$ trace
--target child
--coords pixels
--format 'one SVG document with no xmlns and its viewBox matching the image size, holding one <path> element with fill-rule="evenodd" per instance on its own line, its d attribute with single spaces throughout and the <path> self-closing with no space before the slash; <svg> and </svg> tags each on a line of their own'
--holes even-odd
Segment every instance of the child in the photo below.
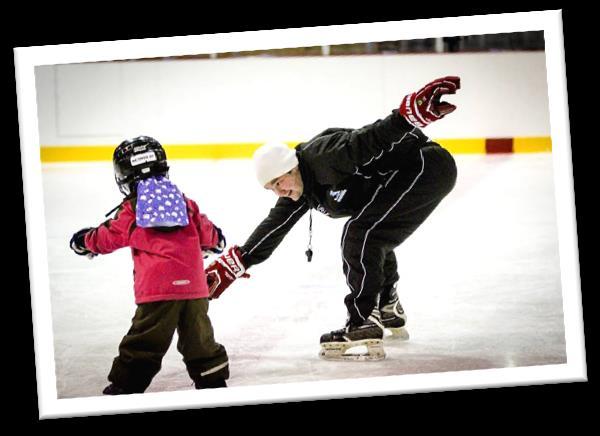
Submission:
<svg viewBox="0 0 600 436">
<path fill-rule="evenodd" d="M 130 329 L 119 346 L 119 355 L 114 360 L 108 379 L 111 383 L 102 393 L 109 395 L 143 393 L 161 368 L 161 362 L 170 345 L 175 329 L 179 336 L 177 348 L 197 389 L 225 387 L 229 375 L 228 360 L 225 348 L 214 340 L 213 331 L 208 314 L 208 290 L 202 260 L 208 252 L 221 253 L 226 243 L 221 231 L 200 210 L 194 201 L 184 196 L 169 179 L 166 154 L 160 143 L 151 137 L 142 136 L 122 142 L 114 151 L 113 162 L 117 185 L 125 197 L 115 216 L 96 228 L 82 229 L 73 235 L 69 246 L 78 254 L 90 257 L 108 253 L 130 245 L 134 264 L 134 286 L 137 309 Z"/>
</svg>

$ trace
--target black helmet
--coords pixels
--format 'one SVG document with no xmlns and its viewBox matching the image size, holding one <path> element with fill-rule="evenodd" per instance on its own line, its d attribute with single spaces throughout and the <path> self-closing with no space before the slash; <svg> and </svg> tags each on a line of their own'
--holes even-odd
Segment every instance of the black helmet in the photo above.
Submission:
<svg viewBox="0 0 600 436">
<path fill-rule="evenodd" d="M 146 178 L 159 175 L 167 176 L 169 168 L 167 164 L 166 155 L 165 151 L 160 143 L 151 137 L 145 136 L 140 136 L 135 138 L 123 141 L 115 150 L 113 156 L 113 162 L 115 175 L 115 179 L 120 191 L 126 196 L 135 192 L 137 182 Z"/>
</svg>

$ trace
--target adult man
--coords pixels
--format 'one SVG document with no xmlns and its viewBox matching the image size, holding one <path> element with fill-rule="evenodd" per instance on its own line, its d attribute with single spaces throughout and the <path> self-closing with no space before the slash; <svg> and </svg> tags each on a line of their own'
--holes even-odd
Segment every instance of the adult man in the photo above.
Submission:
<svg viewBox="0 0 600 436">
<path fill-rule="evenodd" d="M 242 246 L 233 246 L 206 269 L 211 296 L 216 299 L 236 278 L 245 277 L 248 268 L 267 259 L 292 227 L 307 210 L 314 208 L 334 218 L 350 217 L 343 228 L 341 244 L 343 269 L 350 292 L 345 298 L 348 315 L 345 328 L 324 334 L 321 338 L 321 357 L 328 359 L 362 359 L 377 360 L 385 357 L 382 341 L 385 327 L 400 336 L 408 337 L 404 328 L 406 319 L 395 288 L 398 277 L 394 249 L 416 230 L 454 186 L 456 179 L 456 168 L 453 157 L 438 144 L 431 141 L 419 129 L 455 110 L 455 105 L 440 101 L 442 95 L 455 93 L 460 87 L 459 77 L 449 76 L 433 81 L 417 92 L 406 95 L 399 108 L 384 119 L 358 129 L 328 129 L 309 141 L 300 144 L 293 150 L 283 145 L 265 144 L 254 155 L 255 170 L 260 184 L 280 197 L 274 207 Z M 359 345 L 367 346 L 365 354 L 345 354 L 349 349 Z"/>
</svg>

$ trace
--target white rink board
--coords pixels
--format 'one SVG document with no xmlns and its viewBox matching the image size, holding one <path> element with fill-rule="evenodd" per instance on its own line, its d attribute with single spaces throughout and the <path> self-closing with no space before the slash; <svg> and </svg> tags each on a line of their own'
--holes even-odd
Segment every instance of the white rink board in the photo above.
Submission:
<svg viewBox="0 0 600 436">
<path fill-rule="evenodd" d="M 330 126 L 358 128 L 385 116 L 398 107 L 403 96 L 419 89 L 431 80 L 448 75 L 461 76 L 461 91 L 446 99 L 459 107 L 450 120 L 429 125 L 427 133 L 432 138 L 470 138 L 546 136 L 550 134 L 546 72 L 546 54 L 542 51 L 527 52 L 418 54 L 351 56 L 291 57 L 251 57 L 234 59 L 172 60 L 76 64 L 45 66 L 36 69 L 38 112 L 41 144 L 51 146 L 118 144 L 123 138 L 146 134 L 160 139 L 163 144 L 188 143 L 265 142 L 274 138 L 289 141 L 304 141 Z"/>
</svg>

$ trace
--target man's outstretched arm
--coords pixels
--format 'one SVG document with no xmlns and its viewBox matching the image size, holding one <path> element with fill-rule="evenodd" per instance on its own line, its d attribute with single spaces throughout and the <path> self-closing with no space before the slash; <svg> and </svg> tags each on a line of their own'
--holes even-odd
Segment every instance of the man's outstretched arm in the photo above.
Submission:
<svg viewBox="0 0 600 436">
<path fill-rule="evenodd" d="M 297 221 L 305 214 L 309 207 L 304 200 L 294 201 L 288 198 L 280 198 L 264 220 L 256 228 L 243 246 L 233 246 L 211 263 L 205 270 L 208 282 L 210 298 L 217 298 L 237 279 L 241 277 L 249 277 L 246 271 L 253 265 L 263 262 L 270 256 Z"/>
</svg>

